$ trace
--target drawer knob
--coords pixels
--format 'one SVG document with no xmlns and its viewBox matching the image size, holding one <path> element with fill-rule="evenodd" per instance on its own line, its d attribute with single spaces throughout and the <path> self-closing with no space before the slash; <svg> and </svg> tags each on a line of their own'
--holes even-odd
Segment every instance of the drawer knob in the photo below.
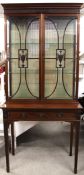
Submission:
<svg viewBox="0 0 84 175">
<path fill-rule="evenodd" d="M 58 116 L 59 117 L 63 117 L 63 113 L 59 113 Z"/>
<path fill-rule="evenodd" d="M 22 113 L 22 118 L 26 117 L 25 116 L 25 113 Z"/>
</svg>

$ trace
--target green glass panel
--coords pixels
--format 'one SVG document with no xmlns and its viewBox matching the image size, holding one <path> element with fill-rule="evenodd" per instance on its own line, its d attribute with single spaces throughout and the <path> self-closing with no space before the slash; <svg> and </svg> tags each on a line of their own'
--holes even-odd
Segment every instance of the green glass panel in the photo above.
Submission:
<svg viewBox="0 0 84 175">
<path fill-rule="evenodd" d="M 57 75 L 56 64 L 56 60 L 54 59 L 46 59 L 45 62 L 45 80 L 46 84 L 45 89 L 45 96 L 50 96 L 53 91 L 55 88 L 57 80 Z"/>
<path fill-rule="evenodd" d="M 8 77 L 10 82 L 9 85 L 8 89 L 9 93 L 9 96 L 14 99 L 35 99 L 39 97 L 39 20 L 35 17 L 10 17 L 9 22 L 10 33 L 8 42 L 9 48 L 8 48 L 10 52 L 9 59 L 10 60 Z M 24 57 L 23 57 L 20 55 L 24 53 Z M 27 56 L 25 55 L 26 53 L 27 55 Z"/>
<path fill-rule="evenodd" d="M 76 48 L 77 44 L 76 33 L 77 32 L 76 19 L 73 18 L 75 17 L 63 17 L 48 16 L 45 20 L 45 71 L 45 97 L 48 99 L 73 99 L 75 94 L 74 91 L 76 88 L 76 82 L 75 84 L 76 76 L 76 65 L 75 67 L 76 59 Z"/>
<path fill-rule="evenodd" d="M 75 58 L 76 56 L 76 48 L 77 44 L 76 33 L 76 19 L 71 19 L 73 20 L 69 21 L 67 27 L 65 31 L 64 42 L 64 47 L 66 50 L 66 58 Z"/>
</svg>

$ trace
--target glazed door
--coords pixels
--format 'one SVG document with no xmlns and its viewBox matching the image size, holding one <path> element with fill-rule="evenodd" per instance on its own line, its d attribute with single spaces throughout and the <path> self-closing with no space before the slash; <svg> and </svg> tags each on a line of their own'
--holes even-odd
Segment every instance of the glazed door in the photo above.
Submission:
<svg viewBox="0 0 84 175">
<path fill-rule="evenodd" d="M 74 99 L 76 96 L 76 80 L 77 76 L 76 72 L 77 60 L 77 37 L 76 39 L 77 33 L 77 20 L 76 18 L 72 16 L 68 17 L 67 16 L 63 17 L 57 16 L 51 15 L 53 16 L 47 16 L 46 14 L 45 21 L 45 77 L 44 98 L 49 99 Z"/>
<path fill-rule="evenodd" d="M 35 99 L 39 98 L 39 17 L 30 15 L 32 16 L 27 16 L 9 17 L 8 21 L 7 22 L 7 49 L 8 67 L 8 97 L 12 98 L 13 99 Z"/>
<path fill-rule="evenodd" d="M 72 16 L 65 16 L 63 17 L 55 15 L 46 15 L 43 14 L 35 16 L 36 15 L 23 16 L 19 16 L 9 17 L 7 24 L 7 47 L 8 69 L 8 97 L 12 99 L 39 99 L 43 100 L 44 99 L 75 99 L 77 92 L 76 93 L 77 87 L 77 51 L 78 53 L 77 46 L 77 19 Z"/>
</svg>

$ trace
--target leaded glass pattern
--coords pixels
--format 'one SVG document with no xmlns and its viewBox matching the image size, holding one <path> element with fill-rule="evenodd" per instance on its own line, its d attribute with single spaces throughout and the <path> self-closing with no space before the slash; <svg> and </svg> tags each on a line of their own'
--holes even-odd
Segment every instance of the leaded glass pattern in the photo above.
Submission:
<svg viewBox="0 0 84 175">
<path fill-rule="evenodd" d="M 74 92 L 75 88 L 74 89 L 76 79 L 75 70 L 75 63 L 77 58 L 76 55 L 76 49 L 77 43 L 76 36 L 77 32 L 76 19 L 73 17 L 63 17 L 47 16 L 45 20 L 45 68 L 46 72 L 45 73 L 45 98 L 50 99 L 73 99 L 75 96 Z M 52 65 L 49 69 L 49 65 L 52 64 Z M 50 73 L 52 70 L 52 74 Z M 63 53 L 61 54 L 58 53 Z M 54 61 L 54 65 L 53 63 Z"/>
<path fill-rule="evenodd" d="M 8 30 L 10 30 L 10 34 L 8 39 L 6 40 L 8 41 L 7 45 L 9 46 L 8 51 L 9 49 L 10 56 L 8 53 L 9 61 L 9 75 L 8 75 L 10 83 L 9 88 L 9 96 L 14 99 L 35 99 L 39 97 L 39 20 L 38 18 L 33 16 L 34 17 L 10 17 L 9 19 L 8 26 Z M 25 54 L 25 56 L 21 56 L 21 54 Z"/>
<path fill-rule="evenodd" d="M 21 17 L 19 16 L 9 17 L 7 24 L 7 46 L 8 68 L 8 96 L 14 99 L 52 99 L 74 99 L 76 95 L 76 86 L 77 86 L 76 82 L 77 72 L 76 68 L 77 64 L 77 41 L 76 37 L 77 33 L 77 19 L 72 16 L 64 16 L 64 17 L 52 15 L 53 16 L 49 16 L 45 15 L 43 15 L 44 19 L 42 24 L 40 15 L 36 15 L 40 17 L 38 17 L 31 15 Z M 42 91 L 43 88 L 43 93 Z"/>
</svg>

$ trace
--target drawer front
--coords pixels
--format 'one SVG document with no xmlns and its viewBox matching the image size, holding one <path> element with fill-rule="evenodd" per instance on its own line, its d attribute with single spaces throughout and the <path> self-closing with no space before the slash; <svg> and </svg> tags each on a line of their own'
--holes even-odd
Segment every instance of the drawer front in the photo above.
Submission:
<svg viewBox="0 0 84 175">
<path fill-rule="evenodd" d="M 20 120 L 27 121 L 25 120 L 34 121 L 74 121 L 78 119 L 78 116 L 76 114 L 70 113 L 66 113 L 58 112 L 60 113 L 50 112 L 26 112 L 28 111 L 24 112 L 23 111 L 21 112 L 17 111 L 19 112 L 10 112 L 8 113 L 8 117 L 10 121 L 22 121 Z"/>
<path fill-rule="evenodd" d="M 72 121 L 77 120 L 77 116 L 72 113 L 65 113 L 59 112 L 61 113 L 50 112 L 46 112 L 48 113 L 40 113 L 40 120 L 44 120 L 47 121 L 45 120 L 50 121 Z"/>
<path fill-rule="evenodd" d="M 9 118 L 9 120 L 13 121 L 11 120 L 16 121 L 22 121 L 20 120 L 24 121 L 29 120 L 29 121 L 33 121 L 38 120 L 38 119 L 40 115 L 39 113 L 35 112 L 9 112 L 8 116 Z"/>
</svg>

